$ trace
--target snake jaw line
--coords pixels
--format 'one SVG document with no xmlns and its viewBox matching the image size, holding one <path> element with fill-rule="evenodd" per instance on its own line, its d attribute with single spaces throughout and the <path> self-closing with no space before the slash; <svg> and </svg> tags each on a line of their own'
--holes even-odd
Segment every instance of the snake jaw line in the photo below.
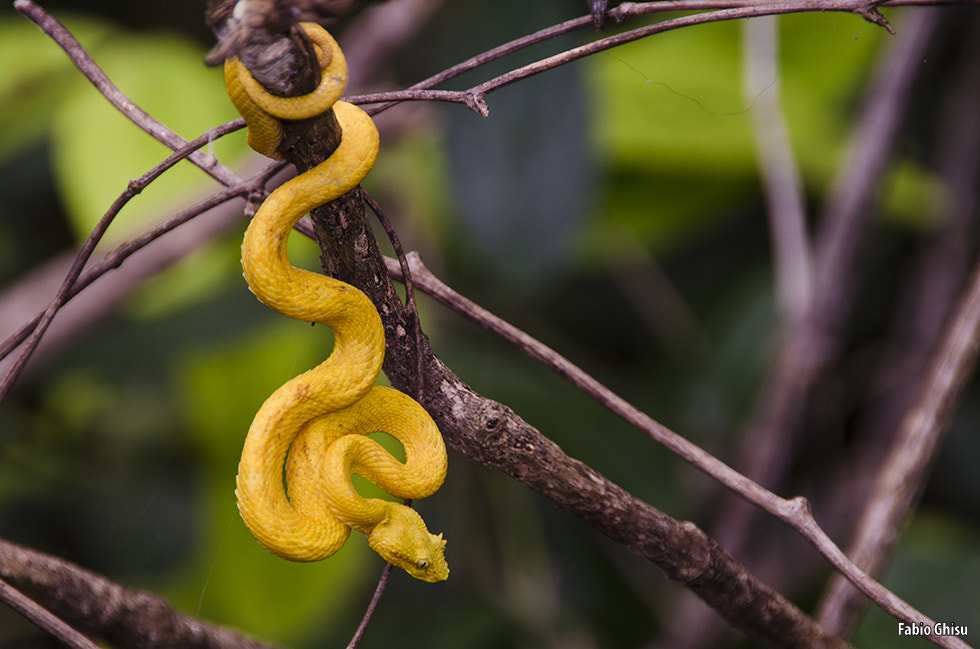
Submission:
<svg viewBox="0 0 980 649">
<path fill-rule="evenodd" d="M 449 568 L 444 556 L 446 541 L 442 539 L 442 534 L 434 535 L 427 532 L 419 515 L 414 510 L 395 503 L 387 503 L 391 506 L 385 520 L 376 525 L 368 536 L 369 546 L 391 564 L 403 569 L 415 578 L 432 583 L 447 580 L 449 573 Z"/>
<path fill-rule="evenodd" d="M 247 229 L 242 246 L 243 274 L 252 293 L 263 303 L 291 318 L 328 325 L 334 331 L 334 349 L 323 363 L 287 382 L 270 396 L 257 413 L 246 438 L 236 481 L 236 496 L 243 521 L 261 544 L 278 556 L 295 561 L 315 561 L 334 554 L 345 542 L 352 528 L 367 535 L 370 546 L 384 558 L 420 580 L 435 582 L 449 578 L 442 535 L 430 534 L 418 513 L 402 504 L 358 495 L 350 479 L 356 472 L 397 498 L 416 499 L 432 495 L 444 481 L 447 460 L 443 439 L 431 417 L 415 400 L 396 390 L 374 385 L 381 371 L 385 347 L 383 326 L 376 308 L 360 290 L 342 281 L 291 266 L 286 249 L 289 232 L 304 214 L 353 190 L 370 171 L 378 152 L 378 132 L 369 116 L 357 107 L 338 101 L 346 82 L 346 60 L 333 38 L 317 24 L 301 23 L 316 49 L 321 66 L 321 84 L 307 96 L 284 98 L 266 92 L 235 57 L 226 61 L 225 82 L 229 97 L 248 125 L 248 144 L 258 152 L 277 159 L 282 138 L 280 119 L 308 119 L 333 108 L 342 130 L 341 143 L 327 160 L 279 187 L 260 206 Z M 367 435 L 377 431 L 386 432 L 403 444 L 407 461 L 398 461 Z"/>
</svg>

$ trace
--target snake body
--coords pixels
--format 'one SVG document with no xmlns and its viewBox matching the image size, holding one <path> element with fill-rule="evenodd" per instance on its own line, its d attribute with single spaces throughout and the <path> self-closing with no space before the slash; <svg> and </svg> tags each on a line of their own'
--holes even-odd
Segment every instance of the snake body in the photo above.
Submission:
<svg viewBox="0 0 980 649">
<path fill-rule="evenodd" d="M 338 101 L 346 82 L 346 61 L 334 40 L 319 24 L 301 24 L 315 46 L 321 69 L 321 82 L 312 94 L 289 99 L 265 92 L 236 57 L 226 61 L 225 80 L 228 94 L 248 125 L 250 147 L 270 157 L 280 157 L 276 149 L 283 136 L 280 121 L 311 118 L 333 108 L 342 130 L 341 144 L 327 160 L 277 188 L 262 204 L 246 231 L 241 251 L 245 280 L 260 302 L 294 319 L 325 324 L 334 332 L 334 350 L 323 363 L 287 382 L 263 403 L 248 432 L 239 466 L 236 492 L 240 514 L 255 538 L 272 553 L 293 561 L 316 561 L 334 554 L 346 541 L 352 528 L 365 534 L 372 550 L 418 579 L 433 582 L 448 578 L 442 535 L 430 534 L 420 516 L 411 508 L 387 500 L 361 497 L 350 480 L 353 474 L 361 475 L 397 498 L 419 499 L 433 494 L 442 484 L 446 471 L 446 453 L 442 437 L 430 416 L 414 399 L 394 389 L 374 385 L 381 371 L 386 343 L 380 317 L 372 302 L 358 289 L 342 281 L 294 267 L 287 256 L 287 237 L 302 215 L 349 192 L 359 184 L 373 166 L 378 150 L 378 133 L 370 117 L 355 106 Z M 390 434 L 404 446 L 405 462 L 400 462 L 367 434 L 380 431 Z"/>
</svg>

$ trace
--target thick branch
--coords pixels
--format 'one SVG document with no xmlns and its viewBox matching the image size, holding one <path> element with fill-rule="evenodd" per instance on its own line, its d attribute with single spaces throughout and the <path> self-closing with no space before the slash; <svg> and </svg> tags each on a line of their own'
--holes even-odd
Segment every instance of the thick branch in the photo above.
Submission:
<svg viewBox="0 0 980 649">
<path fill-rule="evenodd" d="M 49 611 L 34 601 L 2 579 L 0 579 L 0 602 L 4 603 L 40 628 L 45 630 L 71 649 L 99 649 L 97 645 Z"/>
<path fill-rule="evenodd" d="M 128 588 L 68 562 L 0 539 L 0 577 L 27 596 L 43 603 L 50 612 L 79 631 L 91 637 L 100 639 L 118 647 L 139 647 L 146 649 L 270 649 L 268 646 L 175 611 L 163 598 L 144 591 Z"/>
<path fill-rule="evenodd" d="M 347 207 L 335 214 L 315 215 L 319 242 L 329 263 L 325 265 L 327 272 L 361 288 L 373 299 L 383 317 L 388 345 L 384 371 L 394 386 L 417 396 L 436 421 L 449 444 L 477 463 L 501 470 L 659 567 L 670 579 L 686 586 L 717 610 L 731 625 L 770 645 L 802 647 L 843 647 L 847 644 L 829 634 L 778 593 L 756 580 L 695 525 L 674 519 L 632 495 L 580 461 L 568 456 L 555 444 L 505 406 L 476 393 L 432 354 L 427 338 L 417 334 L 415 316 L 400 302 L 369 228 L 358 209 Z"/>
<path fill-rule="evenodd" d="M 799 497 L 788 500 L 777 496 L 732 469 L 703 450 L 640 411 L 553 350 L 456 293 L 436 278 L 423 266 L 415 253 L 409 253 L 413 281 L 417 287 L 445 305 L 519 348 L 530 357 L 554 370 L 599 403 L 738 495 L 787 524 L 813 545 L 832 565 L 864 594 L 894 616 L 909 623 L 920 622 L 931 625 L 935 624 L 865 573 L 845 556 L 833 541 L 818 525 L 806 500 Z M 957 638 L 933 636 L 931 640 L 943 646 L 962 647 L 968 646 Z M 397 277 L 401 266 L 394 260 L 387 260 L 388 270 Z"/>
</svg>

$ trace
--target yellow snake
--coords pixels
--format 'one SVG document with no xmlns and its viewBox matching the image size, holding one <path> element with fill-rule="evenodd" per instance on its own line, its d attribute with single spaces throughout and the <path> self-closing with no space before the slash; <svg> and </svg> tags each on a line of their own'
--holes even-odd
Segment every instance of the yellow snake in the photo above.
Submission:
<svg viewBox="0 0 980 649">
<path fill-rule="evenodd" d="M 432 495 L 444 481 L 447 461 L 443 440 L 432 418 L 414 399 L 391 388 L 373 385 L 381 372 L 385 343 L 380 316 L 371 301 L 355 287 L 330 277 L 293 267 L 287 256 L 287 237 L 298 220 L 310 210 L 340 197 L 357 186 L 373 166 L 378 150 L 378 133 L 370 117 L 355 106 L 338 101 L 346 83 L 346 61 L 334 39 L 319 24 L 301 24 L 317 51 L 322 81 L 313 93 L 292 99 L 266 93 L 236 57 L 225 62 L 225 84 L 231 100 L 247 122 L 249 146 L 270 157 L 281 157 L 276 150 L 282 138 L 281 119 L 295 120 L 311 118 L 333 108 L 342 130 L 342 142 L 329 159 L 277 188 L 262 204 L 246 231 L 242 247 L 243 273 L 252 292 L 266 305 L 294 319 L 325 324 L 334 331 L 334 349 L 325 362 L 285 383 L 260 408 L 248 433 L 239 467 L 236 493 L 241 517 L 258 541 L 274 554 L 293 561 L 316 561 L 334 554 L 346 541 L 352 528 L 367 535 L 370 547 L 389 562 L 428 582 L 442 581 L 448 577 L 442 535 L 430 534 L 420 516 L 411 508 L 387 500 L 361 497 L 350 480 L 357 473 L 397 498 L 417 499 Z M 401 463 L 367 434 L 380 431 L 389 434 L 401 442 L 407 459 Z"/>
</svg>

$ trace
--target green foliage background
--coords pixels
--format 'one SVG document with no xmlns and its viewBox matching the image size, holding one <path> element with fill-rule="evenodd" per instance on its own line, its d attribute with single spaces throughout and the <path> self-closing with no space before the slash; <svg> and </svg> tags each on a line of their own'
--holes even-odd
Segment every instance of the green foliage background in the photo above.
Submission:
<svg viewBox="0 0 980 649">
<path fill-rule="evenodd" d="M 749 123 L 753 100 L 741 88 L 739 24 L 726 23 L 673 32 L 623 47 L 490 95 L 491 118 L 484 121 L 454 106 L 432 108 L 434 119 L 383 145 L 382 156 L 367 185 L 395 214 L 403 236 L 451 285 L 557 348 L 662 422 L 724 457 L 746 416 L 765 364 L 773 318 L 769 250 Z M 286 320 L 255 302 L 240 277 L 237 230 L 145 286 L 120 309 L 54 357 L 36 363 L 0 411 L 0 536 L 69 558 L 119 581 L 163 594 L 182 610 L 291 647 L 341 646 L 352 633 L 381 569 L 380 561 L 358 536 L 337 557 L 316 565 L 291 565 L 263 551 L 248 534 L 234 510 L 233 484 L 241 443 L 255 410 L 276 387 L 329 353 L 329 331 Z M 452 577 L 446 584 L 426 586 L 396 574 L 363 645 L 440 647 L 643 646 L 664 630 L 680 591 L 647 565 L 514 482 L 452 453 L 446 486 L 419 506 L 432 528 L 446 532 Z M 80 76 L 59 49 L 23 18 L 4 9 L 0 23 L 0 279 L 11 285 L 26 271 L 80 241 L 128 182 L 164 157 L 167 151 L 118 115 Z M 511 406 L 570 453 L 675 517 L 704 522 L 709 481 L 516 352 L 423 299 L 423 318 L 437 354 L 476 389 Z M 132 4 L 90 3 L 87 11 L 55 11 L 126 94 L 188 139 L 236 115 L 224 95 L 220 73 L 201 64 L 209 44 L 195 2 L 186 1 L 165 15 Z M 780 18 L 782 99 L 809 198 L 818 204 L 842 158 L 855 110 L 888 35 L 851 15 L 817 14 Z M 973 476 L 980 406 L 974 389 L 958 417 L 934 481 L 886 582 L 937 618 L 980 629 L 980 487 Z M 584 11 L 584 3 L 538 2 L 532 10 L 510 0 L 445 7 L 423 35 L 428 45 L 405 57 L 396 74 L 406 84 L 491 46 Z M 926 215 L 937 185 L 921 149 L 924 124 L 911 131 L 879 203 L 881 214 L 868 264 L 874 292 L 888 291 L 914 240 L 933 226 Z M 622 286 L 622 271 L 660 268 L 690 308 L 697 324 L 670 339 L 656 336 Z M 129 206 L 109 232 L 118 243 L 215 187 L 190 165 L 168 174 Z M 857 638 L 862 647 L 895 647 L 894 622 L 873 611 Z M 214 145 L 220 160 L 235 167 L 247 154 L 240 133 Z M 0 643 L 31 631 L 9 611 L 0 609 Z M 821 581 L 790 594 L 805 607 L 812 605 Z M 880 312 L 853 324 L 859 332 L 883 326 Z M 934 84 L 947 73 L 937 60 L 926 75 Z M 299 257 L 313 266 L 316 253 L 307 245 Z M 889 12 L 898 23 L 914 13 Z"/>
</svg>

